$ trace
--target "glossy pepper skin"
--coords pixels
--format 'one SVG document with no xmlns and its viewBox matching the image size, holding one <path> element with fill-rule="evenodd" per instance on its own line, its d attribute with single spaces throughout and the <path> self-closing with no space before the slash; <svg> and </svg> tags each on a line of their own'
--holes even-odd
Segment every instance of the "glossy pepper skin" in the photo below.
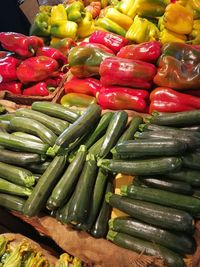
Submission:
<svg viewBox="0 0 200 267">
<path fill-rule="evenodd" d="M 7 50 L 15 53 L 20 56 L 25 58 L 28 57 L 34 56 L 38 48 L 44 46 L 43 40 L 40 38 L 36 36 L 26 36 L 22 34 L 13 32 L 1 32 L 0 35 L 0 42 L 2 47 Z"/>
<path fill-rule="evenodd" d="M 85 107 L 89 106 L 89 105 L 97 102 L 96 98 L 92 96 L 80 93 L 69 93 L 65 95 L 61 98 L 60 104 L 67 107 L 75 106 L 80 107 Z"/>
<path fill-rule="evenodd" d="M 68 56 L 68 62 L 70 69 L 71 73 L 75 76 L 79 78 L 81 78 L 99 75 L 99 67 L 101 62 L 106 58 L 110 56 L 112 56 L 112 54 L 107 53 L 97 48 L 91 47 L 84 47 L 78 46 L 71 49 Z"/>
<path fill-rule="evenodd" d="M 36 56 L 44 56 L 49 57 L 54 59 L 58 62 L 59 66 L 63 66 L 63 65 L 67 64 L 67 56 L 65 56 L 62 52 L 55 48 L 49 47 L 44 46 L 44 47 L 39 48 L 36 53 Z"/>
<path fill-rule="evenodd" d="M 79 38 L 84 38 L 88 36 L 94 32 L 95 31 L 95 27 L 93 18 L 91 13 L 87 11 L 86 10 L 85 14 L 80 22 L 79 21 L 78 27 L 77 34 Z"/>
<path fill-rule="evenodd" d="M 0 58 L 0 75 L 2 78 L 3 82 L 8 82 L 19 79 L 17 77 L 17 75 L 16 70 L 19 65 L 21 61 L 21 60 L 15 58 L 11 56 L 6 56 L 8 57 Z"/>
<path fill-rule="evenodd" d="M 56 22 L 60 20 L 67 20 L 67 13 L 65 8 L 63 4 L 60 4 L 52 6 L 50 14 L 50 24 L 54 24 Z"/>
<path fill-rule="evenodd" d="M 117 54 L 118 57 L 130 59 L 135 60 L 139 60 L 152 63 L 156 62 L 159 57 L 161 53 L 161 43 L 157 41 L 153 41 L 151 42 L 147 42 L 145 43 L 128 45 L 124 47 L 123 46 Z"/>
<path fill-rule="evenodd" d="M 71 80 L 64 83 L 65 92 L 66 94 L 69 93 L 73 92 L 74 93 L 80 93 L 89 95 L 94 96 L 100 91 L 102 86 L 99 80 L 94 78 L 91 78 L 79 79 L 75 77 L 71 79 Z"/>
<path fill-rule="evenodd" d="M 51 77 L 57 74 L 59 66 L 56 60 L 55 59 L 44 56 L 36 56 L 27 59 L 21 62 L 17 69 L 17 76 L 20 81 L 24 84 L 26 84 L 32 82 L 38 82 L 43 80 L 49 77 Z"/>
<path fill-rule="evenodd" d="M 55 37 L 61 38 L 65 38 L 67 37 L 75 39 L 77 32 L 78 26 L 75 22 L 66 20 L 58 20 L 53 23 L 52 23 L 50 31 L 51 35 Z"/>
<path fill-rule="evenodd" d="M 48 87 L 47 89 L 47 84 L 44 82 L 40 82 L 38 83 L 37 83 L 23 90 L 23 95 L 32 96 L 48 96 L 49 94 Z"/>
<path fill-rule="evenodd" d="M 185 43 L 187 39 L 186 35 L 180 34 L 178 34 L 167 29 L 162 29 L 164 30 L 160 31 L 159 39 L 162 44 L 168 43 L 170 42 L 174 42 Z"/>
<path fill-rule="evenodd" d="M 154 77 L 156 73 L 156 67 L 152 64 L 138 60 L 134 60 L 121 58 L 117 57 L 110 57 L 103 60 L 100 66 L 100 80 L 103 85 L 115 85 L 126 86 L 136 88 L 146 89 L 150 88 Z"/>
<path fill-rule="evenodd" d="M 120 110 L 127 109 L 143 112 L 145 111 L 147 106 L 146 101 L 147 97 L 148 99 L 149 93 L 145 90 L 141 90 L 128 88 L 124 87 L 114 86 L 103 87 L 102 88 L 97 97 L 98 101 L 98 104 L 104 109 Z"/>
<path fill-rule="evenodd" d="M 96 43 L 86 42 L 82 41 L 84 42 L 79 43 L 79 46 L 88 47 L 92 47 L 97 48 L 109 53 L 114 55 L 114 53 L 111 49 L 106 46 L 102 44 Z"/>
<path fill-rule="evenodd" d="M 128 40 L 127 40 L 123 37 L 111 32 L 106 32 L 98 30 L 99 31 L 95 31 L 89 38 L 89 42 L 93 43 L 97 43 L 102 44 L 106 46 L 114 52 L 115 54 L 118 53 L 121 48 L 127 45 L 128 45 Z"/>
<path fill-rule="evenodd" d="M 73 21 L 79 23 L 81 21 L 83 13 L 84 13 L 84 6 L 82 2 L 78 1 L 75 1 L 73 2 L 66 7 L 67 16 L 68 20 Z"/>
<path fill-rule="evenodd" d="M 154 83 L 159 86 L 173 88 L 177 90 L 198 89 L 199 89 L 200 85 L 200 64 L 193 65 L 182 62 L 171 56 L 163 56 L 159 61 L 158 69 L 157 73 L 154 78 Z"/>
<path fill-rule="evenodd" d="M 9 82 L 4 82 L 0 83 L 0 91 L 8 91 L 13 94 L 22 94 L 22 83 L 18 81 L 11 81 Z"/>
<path fill-rule="evenodd" d="M 200 109 L 200 98 L 198 97 L 193 96 L 178 92 L 170 88 L 164 87 L 158 87 L 151 92 L 150 97 L 150 102 L 149 113 L 151 113 L 156 110 L 156 111 L 163 112 L 176 112 L 185 111 L 189 110 Z"/>
<path fill-rule="evenodd" d="M 34 35 L 43 37 L 47 37 L 50 36 L 50 16 L 45 12 L 39 12 L 35 17 L 33 23 L 31 25 L 29 33 L 30 35 Z"/>
<path fill-rule="evenodd" d="M 112 32 L 121 36 L 124 36 L 124 38 L 126 34 L 126 30 L 117 23 L 110 19 L 105 17 L 101 18 L 101 17 L 97 19 L 96 18 L 95 24 L 100 27 L 110 32 Z"/>
<path fill-rule="evenodd" d="M 63 54 L 68 55 L 70 49 L 73 47 L 77 46 L 76 41 L 75 43 L 74 39 L 70 38 L 62 38 L 64 39 L 60 39 L 55 42 L 51 42 L 50 46 L 55 48 L 62 52 Z"/>
</svg>

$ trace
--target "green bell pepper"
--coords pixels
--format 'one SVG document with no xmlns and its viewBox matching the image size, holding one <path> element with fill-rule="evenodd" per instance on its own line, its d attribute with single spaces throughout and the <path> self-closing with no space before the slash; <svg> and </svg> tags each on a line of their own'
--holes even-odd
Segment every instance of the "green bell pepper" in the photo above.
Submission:
<svg viewBox="0 0 200 267">
<path fill-rule="evenodd" d="M 43 13 L 38 13 L 35 18 L 30 28 L 29 36 L 30 35 L 34 35 L 44 37 L 50 36 L 50 22 L 49 24 L 50 16 L 45 12 L 41 12 Z"/>
</svg>

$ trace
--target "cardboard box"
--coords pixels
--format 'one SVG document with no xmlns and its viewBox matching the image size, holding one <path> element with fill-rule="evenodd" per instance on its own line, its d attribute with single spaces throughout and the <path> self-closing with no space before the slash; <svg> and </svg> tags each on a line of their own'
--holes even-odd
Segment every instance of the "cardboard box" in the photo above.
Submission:
<svg viewBox="0 0 200 267">
<path fill-rule="evenodd" d="M 20 6 L 21 9 L 30 22 L 32 24 L 36 15 L 37 14 L 39 9 L 39 5 L 37 0 L 25 0 Z"/>
</svg>

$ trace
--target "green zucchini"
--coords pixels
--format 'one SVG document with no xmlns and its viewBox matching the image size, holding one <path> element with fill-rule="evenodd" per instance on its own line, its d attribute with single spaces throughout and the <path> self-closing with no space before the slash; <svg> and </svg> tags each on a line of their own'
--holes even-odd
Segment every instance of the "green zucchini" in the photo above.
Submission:
<svg viewBox="0 0 200 267">
<path fill-rule="evenodd" d="M 30 134 L 23 132 L 18 131 L 16 132 L 11 132 L 11 136 L 12 135 L 19 137 L 24 138 L 24 140 L 32 141 L 42 143 L 44 144 L 44 142 L 38 137 L 32 134 Z"/>
<path fill-rule="evenodd" d="M 110 151 L 112 147 L 114 147 L 125 128 L 128 120 L 128 116 L 127 112 L 123 111 L 117 111 L 112 118 L 108 126 L 103 143 L 100 150 L 98 157 L 101 158 L 105 158 L 108 154 Z"/>
<path fill-rule="evenodd" d="M 51 130 L 41 123 L 33 119 L 22 117 L 13 117 L 10 122 L 10 128 L 15 131 L 20 131 L 29 133 L 37 136 L 45 143 L 52 145 L 55 143 L 57 137 L 56 136 L 53 132 L 52 130 Z"/>
<path fill-rule="evenodd" d="M 90 131 L 91 127 L 91 125 L 93 125 L 97 123 L 99 119 L 101 114 L 101 110 L 99 106 L 96 104 L 92 104 L 87 107 L 87 108 L 79 118 L 72 124 L 66 129 L 64 131 L 61 135 L 60 134 L 56 140 L 56 141 L 54 146 L 49 148 L 47 152 L 47 154 L 51 156 L 55 156 L 59 151 L 66 148 L 67 146 L 78 138 Z"/>
<path fill-rule="evenodd" d="M 1 131 L 6 132 L 10 132 L 11 131 L 10 128 L 10 121 L 3 120 L 1 121 L 0 122 L 0 127 Z"/>
<path fill-rule="evenodd" d="M 32 193 L 27 200 L 24 206 L 24 207 L 23 211 L 24 215 L 31 216 L 29 217 L 36 216 L 45 206 L 46 202 L 50 195 L 56 183 L 57 183 L 61 176 L 65 167 L 66 159 L 66 155 L 59 155 L 54 158 L 46 170 L 41 176 L 39 180 L 34 188 Z"/>
<path fill-rule="evenodd" d="M 121 188 L 121 194 L 128 197 L 139 200 L 146 201 L 178 209 L 186 211 L 191 214 L 194 215 L 200 214 L 200 200 L 196 199 L 191 196 L 188 196 L 171 192 L 170 192 L 163 190 L 146 187 L 146 188 L 143 187 L 130 184 L 131 185 L 122 185 Z"/>
<path fill-rule="evenodd" d="M 114 231 L 126 234 L 156 243 L 161 245 L 178 253 L 183 254 L 190 254 L 194 253 L 195 249 L 195 240 L 190 236 L 180 232 L 179 234 L 153 226 L 149 224 L 145 223 L 142 222 L 127 216 L 123 217 L 118 217 L 110 220 L 109 223 L 109 229 L 113 230 Z"/>
<path fill-rule="evenodd" d="M 91 206 L 92 197 L 97 173 L 97 166 L 96 161 L 94 155 L 88 154 L 82 171 L 75 189 L 72 200 L 70 201 L 69 210 L 69 220 L 72 224 L 85 223 L 89 214 Z"/>
<path fill-rule="evenodd" d="M 103 135 L 100 139 L 95 142 L 89 149 L 88 151 L 89 153 L 94 155 L 96 158 L 98 155 L 100 150 L 105 138 L 105 135 Z"/>
<path fill-rule="evenodd" d="M 184 127 L 180 128 L 181 130 L 194 131 L 200 132 L 200 125 L 195 125 L 197 126 Z"/>
<path fill-rule="evenodd" d="M 196 189 L 194 189 L 193 197 L 200 199 L 200 189 L 198 188 Z"/>
<path fill-rule="evenodd" d="M 119 246 L 133 251 L 139 253 L 143 253 L 147 255 L 155 256 L 161 258 L 166 263 L 168 267 L 185 267 L 185 264 L 182 257 L 178 254 L 164 247 L 157 244 L 128 235 L 129 234 L 120 233 L 110 230 L 107 235 L 107 239 L 111 241 L 115 244 Z"/>
<path fill-rule="evenodd" d="M 51 162 L 51 160 L 46 160 L 46 161 L 38 163 L 32 163 L 27 165 L 26 168 L 32 172 L 34 173 L 43 174 L 50 164 Z"/>
<path fill-rule="evenodd" d="M 111 206 L 105 201 L 105 197 L 102 202 L 98 216 L 90 232 L 92 236 L 93 236 L 96 238 L 101 238 L 106 237 L 106 235 L 108 231 L 108 222 L 111 216 Z M 108 180 L 107 183 L 105 191 L 105 194 L 109 192 L 113 192 L 114 188 L 112 182 Z"/>
<path fill-rule="evenodd" d="M 12 117 L 13 118 L 15 115 L 15 113 L 8 113 L 0 115 L 0 121 L 10 121 Z"/>
<path fill-rule="evenodd" d="M 144 124 L 140 124 L 139 129 L 141 132 L 144 131 L 166 131 L 172 133 L 176 133 L 176 132 L 181 130 L 181 128 L 177 128 L 166 126 L 159 125 L 148 123 Z"/>
<path fill-rule="evenodd" d="M 7 209 L 16 211 L 21 212 L 23 211 L 23 207 L 25 203 L 26 200 L 17 196 L 10 195 L 8 194 L 0 193 L 0 206 L 1 206 Z"/>
<path fill-rule="evenodd" d="M 200 187 L 200 170 L 196 170 L 187 168 L 183 168 L 181 169 L 176 171 L 170 172 L 164 175 L 165 178 L 169 178 L 170 179 L 179 181 L 183 181 L 191 185 L 192 186 L 196 187 Z"/>
<path fill-rule="evenodd" d="M 64 202 L 68 201 L 76 185 L 80 172 L 81 172 L 86 159 L 87 150 L 85 146 L 81 145 L 74 159 L 69 165 L 61 178 L 53 190 L 48 200 L 46 205 L 47 209 L 52 210 L 53 210 L 62 206 Z"/>
<path fill-rule="evenodd" d="M 183 155 L 182 158 L 183 165 L 184 167 L 193 169 L 200 170 L 200 151 L 194 151 L 190 153 L 188 153 Z"/>
<path fill-rule="evenodd" d="M 3 178 L 4 178 L 9 181 L 18 185 L 24 186 L 26 187 L 30 187 L 34 185 L 35 181 L 33 174 L 28 170 L 24 168 L 19 167 L 12 165 L 6 163 L 0 162 L 0 177 Z"/>
<path fill-rule="evenodd" d="M 32 191 L 32 189 L 19 185 L 12 183 L 4 179 L 0 178 L 0 192 L 9 194 L 14 195 L 22 196 L 23 197 L 27 197 L 31 195 Z"/>
<path fill-rule="evenodd" d="M 105 159 L 100 159 L 98 162 L 98 166 L 115 173 L 121 173 L 129 175 L 152 175 L 165 174 L 171 171 L 171 172 L 180 168 L 182 163 L 181 159 L 177 157 L 156 157 L 158 158 L 146 159 L 140 159 L 128 161 L 123 160 Z"/>
<path fill-rule="evenodd" d="M 55 118 L 34 110 L 26 108 L 21 108 L 16 111 L 16 116 L 29 118 L 37 121 L 41 123 L 58 135 L 62 133 L 68 126 L 69 128 L 69 123 L 65 121 Z"/>
<path fill-rule="evenodd" d="M 137 200 L 122 196 L 110 193 L 106 193 L 106 200 L 111 206 L 120 210 L 124 212 L 132 217 L 152 225 L 157 226 L 164 229 L 168 229 L 174 231 L 180 231 L 185 232 L 190 234 L 194 232 L 194 226 L 193 217 L 188 213 L 184 211 L 168 207 L 166 207 L 156 204 L 139 200 Z"/>
<path fill-rule="evenodd" d="M 56 118 L 63 119 L 61 120 L 67 121 L 71 123 L 75 122 L 79 117 L 80 115 L 76 112 L 71 109 L 68 108 L 56 103 L 44 101 L 40 101 L 42 102 L 34 102 L 32 105 L 32 109 Z"/>
</svg>

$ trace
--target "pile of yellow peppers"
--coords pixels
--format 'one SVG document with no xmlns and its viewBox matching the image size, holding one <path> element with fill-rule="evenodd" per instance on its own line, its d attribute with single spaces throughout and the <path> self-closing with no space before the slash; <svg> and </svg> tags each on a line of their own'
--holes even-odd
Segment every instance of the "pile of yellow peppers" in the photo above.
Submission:
<svg viewBox="0 0 200 267">
<path fill-rule="evenodd" d="M 50 37 L 52 41 L 68 37 L 72 38 L 76 40 L 80 40 L 92 34 L 96 29 L 100 29 L 118 34 L 124 37 L 134 43 L 139 43 L 158 40 L 162 43 L 171 42 L 185 42 L 193 44 L 200 44 L 200 0 L 177 0 L 173 2 L 169 0 L 98 0 L 94 1 L 88 0 L 73 0 L 66 4 L 61 4 L 54 6 L 40 6 L 39 12 L 36 16 L 34 22 L 31 27 L 30 34 L 45 37 Z M 96 13 L 90 12 L 95 10 Z"/>
</svg>

